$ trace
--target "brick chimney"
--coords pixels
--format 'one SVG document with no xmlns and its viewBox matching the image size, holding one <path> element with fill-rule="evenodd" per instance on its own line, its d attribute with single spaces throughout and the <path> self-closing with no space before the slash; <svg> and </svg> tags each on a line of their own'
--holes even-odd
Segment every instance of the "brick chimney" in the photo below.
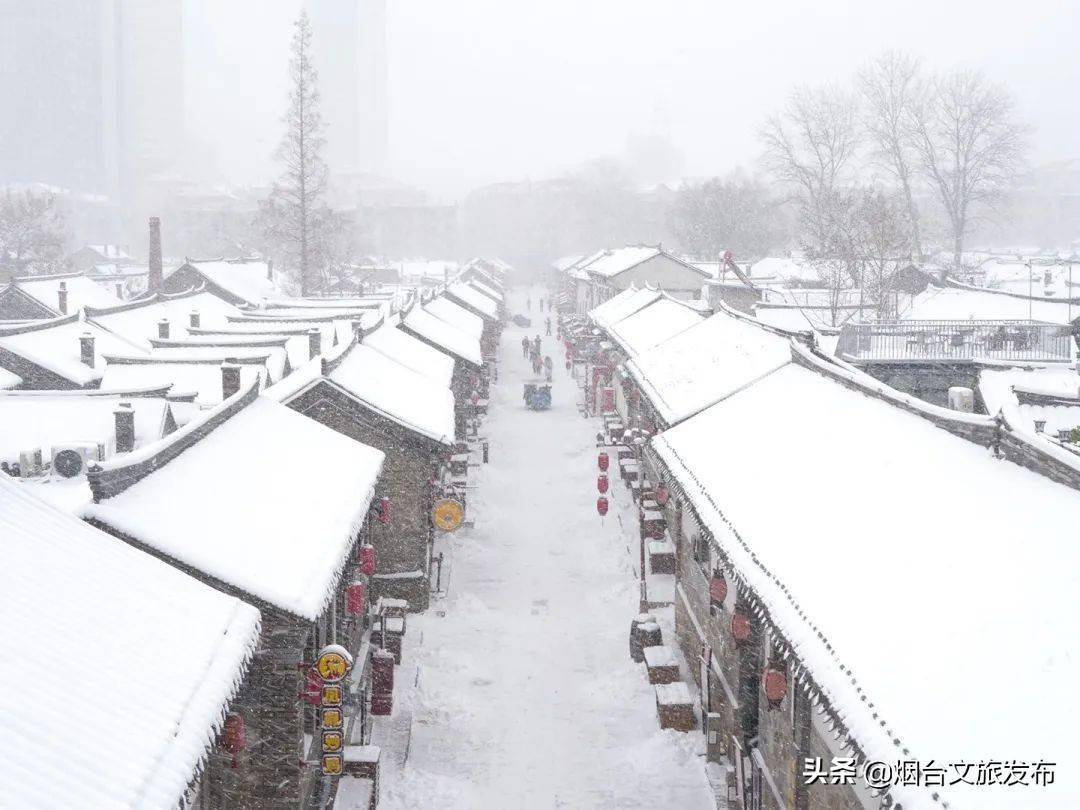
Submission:
<svg viewBox="0 0 1080 810">
<path fill-rule="evenodd" d="M 68 292 L 65 280 L 59 283 L 58 294 L 58 309 L 61 315 L 66 315 L 68 311 Z"/>
<path fill-rule="evenodd" d="M 148 285 L 148 292 L 152 294 L 161 292 L 163 284 L 163 275 L 160 219 L 152 216 L 149 220 Z"/>
<path fill-rule="evenodd" d="M 190 314 L 189 318 L 189 322 L 190 328 L 195 329 L 200 327 L 201 320 L 199 311 L 193 310 Z"/>
<path fill-rule="evenodd" d="M 84 364 L 92 368 L 95 366 L 95 337 L 89 332 L 85 332 L 79 337 L 80 349 L 80 361 Z"/>
<path fill-rule="evenodd" d="M 308 331 L 309 349 L 309 358 L 316 358 L 321 352 L 321 331 L 317 328 L 313 328 Z"/>
<path fill-rule="evenodd" d="M 158 323 L 158 337 L 161 339 L 168 339 L 170 336 L 170 328 L 169 319 L 163 318 Z"/>
<path fill-rule="evenodd" d="M 121 402 L 114 412 L 115 422 L 115 444 L 117 453 L 127 453 L 133 451 L 135 444 L 135 415 L 130 402 Z"/>
<path fill-rule="evenodd" d="M 241 385 L 241 368 L 239 364 L 232 359 L 228 359 L 221 365 L 223 400 L 227 399 L 239 392 Z"/>
</svg>

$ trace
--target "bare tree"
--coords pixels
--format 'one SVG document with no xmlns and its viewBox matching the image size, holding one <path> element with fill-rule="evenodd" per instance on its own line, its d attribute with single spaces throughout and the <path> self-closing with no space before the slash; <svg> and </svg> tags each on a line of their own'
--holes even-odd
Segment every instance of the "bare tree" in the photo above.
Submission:
<svg viewBox="0 0 1080 810">
<path fill-rule="evenodd" d="M 1013 184 L 1024 160 L 1027 128 L 1016 120 L 1013 99 L 1007 89 L 988 80 L 978 71 L 958 70 L 950 74 L 932 79 L 920 103 L 912 110 L 911 121 L 920 170 L 933 185 L 947 216 L 953 244 L 953 260 L 958 269 L 961 265 L 965 236 L 976 218 L 998 205 Z"/>
<path fill-rule="evenodd" d="M 323 259 L 326 223 L 332 219 L 323 201 L 327 180 L 327 169 L 322 157 L 324 143 L 323 122 L 320 113 L 316 70 L 312 61 L 312 31 L 306 12 L 302 12 L 296 23 L 291 48 L 289 105 L 283 120 L 287 129 L 276 154 L 284 165 L 284 172 L 261 207 L 259 219 L 267 238 L 281 250 L 298 271 L 301 296 L 310 293 L 317 263 Z"/>
<path fill-rule="evenodd" d="M 681 248 L 699 260 L 715 260 L 725 250 L 730 250 L 739 258 L 761 258 L 784 240 L 783 218 L 779 210 L 779 201 L 771 196 L 765 186 L 757 179 L 734 174 L 724 178 L 714 178 L 701 183 L 687 184 L 679 189 L 669 213 L 669 226 Z"/>
<path fill-rule="evenodd" d="M 917 59 L 897 51 L 887 51 L 874 60 L 858 74 L 857 85 L 864 105 L 863 121 L 866 132 L 873 147 L 875 161 L 893 176 L 898 183 L 903 194 L 911 227 L 911 251 L 921 259 L 922 249 L 919 216 L 912 189 L 915 170 L 915 134 L 912 125 L 914 111 L 920 106 L 919 95 L 923 86 L 920 77 L 920 65 Z"/>
<path fill-rule="evenodd" d="M 9 189 L 0 198 L 0 266 L 8 269 L 11 274 L 34 274 L 58 272 L 66 268 L 65 253 L 67 234 L 64 219 L 51 194 L 37 194 L 30 191 L 16 191 Z"/>
<path fill-rule="evenodd" d="M 859 234 L 862 276 L 860 285 L 866 300 L 874 305 L 879 318 L 895 317 L 897 313 L 896 286 L 899 273 L 911 263 L 910 252 L 914 229 L 906 199 L 901 195 L 868 189 L 863 195 L 858 208 Z"/>
<path fill-rule="evenodd" d="M 856 105 L 851 94 L 837 87 L 796 87 L 784 111 L 768 118 L 760 133 L 764 148 L 764 163 L 776 178 L 791 185 L 795 190 L 807 236 L 820 251 L 833 239 L 827 231 L 835 215 L 837 196 L 850 180 L 859 145 Z"/>
</svg>

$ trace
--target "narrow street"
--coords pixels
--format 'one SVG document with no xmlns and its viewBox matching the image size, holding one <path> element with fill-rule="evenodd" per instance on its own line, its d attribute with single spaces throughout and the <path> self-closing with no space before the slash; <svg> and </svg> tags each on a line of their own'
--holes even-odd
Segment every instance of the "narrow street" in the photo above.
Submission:
<svg viewBox="0 0 1080 810">
<path fill-rule="evenodd" d="M 446 542 L 445 597 L 436 599 L 427 615 L 410 618 L 404 663 L 398 668 L 394 732 L 383 739 L 382 800 L 388 808 L 702 808 L 715 807 L 700 755 L 701 735 L 658 730 L 653 691 L 642 667 L 629 661 L 627 627 L 637 611 L 638 589 L 631 561 L 636 541 L 627 492 L 619 491 L 605 520 L 597 515 L 595 423 L 579 415 L 574 387 L 554 337 L 543 337 L 543 351 L 555 360 L 552 410 L 537 413 L 522 406 L 522 385 L 533 373 L 521 351 L 521 337 L 544 333 L 544 317 L 537 314 L 537 292 L 533 290 L 530 330 L 509 325 L 503 334 L 498 381 L 493 387 L 490 412 L 482 430 L 491 443 L 490 463 L 470 470 L 469 518 L 476 522 Z M 523 292 L 511 298 L 510 313 L 525 312 Z"/>
</svg>

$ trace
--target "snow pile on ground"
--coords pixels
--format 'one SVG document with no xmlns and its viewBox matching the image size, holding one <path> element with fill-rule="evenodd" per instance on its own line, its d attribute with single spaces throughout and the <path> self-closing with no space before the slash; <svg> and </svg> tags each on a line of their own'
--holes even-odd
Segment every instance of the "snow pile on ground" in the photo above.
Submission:
<svg viewBox="0 0 1080 810">
<path fill-rule="evenodd" d="M 366 516 L 383 460 L 383 453 L 353 440 L 275 402 L 259 398 L 180 455 L 117 496 L 87 507 L 86 516 L 102 521 L 152 548 L 296 615 L 313 620 L 322 613 L 349 550 Z M 104 466 L 114 470 L 121 465 L 115 462 Z"/>
<path fill-rule="evenodd" d="M 234 695 L 259 634 L 258 610 L 209 587 L 170 566 L 38 501 L 22 486 L 0 475 L 0 629 L 0 712 L 4 729 L 0 739 L 0 804 L 10 808 L 67 807 L 136 810 L 175 809 L 221 724 L 226 702 Z"/>
</svg>

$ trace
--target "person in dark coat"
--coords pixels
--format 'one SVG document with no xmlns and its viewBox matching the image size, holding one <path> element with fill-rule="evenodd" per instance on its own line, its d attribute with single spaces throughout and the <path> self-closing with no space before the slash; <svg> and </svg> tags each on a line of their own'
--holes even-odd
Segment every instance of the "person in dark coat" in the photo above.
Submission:
<svg viewBox="0 0 1080 810">
<path fill-rule="evenodd" d="M 539 334 L 537 334 L 534 339 L 534 349 L 537 354 L 540 354 L 542 342 Z"/>
<path fill-rule="evenodd" d="M 552 334 L 551 329 L 551 318 L 547 317 L 545 322 L 546 326 L 546 333 L 549 337 Z"/>
<path fill-rule="evenodd" d="M 553 375 L 553 362 L 551 356 L 545 356 L 543 360 L 543 364 L 546 381 L 551 383 Z"/>
<path fill-rule="evenodd" d="M 530 342 L 527 336 L 522 338 L 523 357 L 528 359 L 530 351 Z"/>
</svg>

